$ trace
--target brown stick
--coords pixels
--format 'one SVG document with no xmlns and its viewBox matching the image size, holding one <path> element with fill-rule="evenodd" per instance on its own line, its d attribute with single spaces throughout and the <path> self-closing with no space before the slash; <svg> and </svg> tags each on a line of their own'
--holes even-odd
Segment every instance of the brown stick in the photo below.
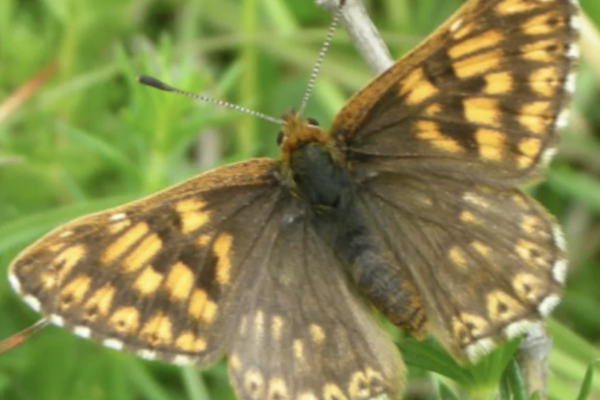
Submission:
<svg viewBox="0 0 600 400">
<path fill-rule="evenodd" d="M 0 355 L 5 353 L 15 348 L 28 338 L 49 324 L 49 321 L 45 319 L 41 319 L 33 325 L 10 337 L 0 342 Z"/>
</svg>

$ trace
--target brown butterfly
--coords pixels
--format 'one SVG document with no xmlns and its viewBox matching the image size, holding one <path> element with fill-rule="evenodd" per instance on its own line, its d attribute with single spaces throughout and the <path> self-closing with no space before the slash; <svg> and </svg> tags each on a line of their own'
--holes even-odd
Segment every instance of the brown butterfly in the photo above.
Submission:
<svg viewBox="0 0 600 400">
<path fill-rule="evenodd" d="M 128 351 L 144 358 L 205 367 L 227 354 L 231 379 L 239 399 L 296 400 L 397 399 L 403 391 L 404 366 L 396 347 L 371 315 L 373 305 L 394 324 L 418 337 L 432 333 L 455 357 L 475 361 L 501 342 L 537 327 L 559 302 L 567 266 L 564 241 L 559 226 L 542 207 L 516 187 L 537 178 L 555 151 L 557 129 L 565 125 L 568 99 L 574 88 L 574 72 L 577 56 L 577 7 L 574 0 L 471 0 L 423 43 L 355 95 L 339 113 L 328 131 L 298 113 L 284 114 L 279 141 L 281 152 L 279 159 L 255 159 L 219 168 L 145 199 L 79 219 L 54 230 L 25 251 L 10 265 L 10 283 L 29 305 L 55 324 L 115 349 Z"/>
</svg>

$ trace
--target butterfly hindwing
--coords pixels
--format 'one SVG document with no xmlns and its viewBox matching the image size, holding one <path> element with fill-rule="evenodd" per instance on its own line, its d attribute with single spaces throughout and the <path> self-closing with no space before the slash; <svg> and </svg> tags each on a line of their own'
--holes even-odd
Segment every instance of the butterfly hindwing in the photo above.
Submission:
<svg viewBox="0 0 600 400">
<path fill-rule="evenodd" d="M 336 117 L 331 132 L 341 146 L 347 149 L 349 163 L 358 169 L 405 171 L 414 168 L 424 171 L 437 171 L 460 179 L 494 181 L 526 182 L 537 176 L 538 169 L 550 160 L 557 142 L 556 128 L 565 127 L 567 102 L 574 87 L 574 69 L 578 55 L 577 42 L 578 19 L 576 6 L 572 0 L 471 0 L 429 38 L 355 96 Z"/>
<path fill-rule="evenodd" d="M 546 317 L 559 302 L 561 289 L 564 283 L 567 263 L 562 232 L 552 217 L 532 199 L 516 189 L 469 184 L 439 176 L 400 177 L 389 173 L 380 175 L 364 186 L 363 206 L 373 214 L 373 230 L 383 237 L 382 243 L 389 243 L 387 250 L 393 253 L 396 263 L 409 270 L 418 287 L 432 331 L 453 354 L 475 360 L 491 350 L 500 342 L 528 331 Z M 397 190 L 400 185 L 406 191 Z"/>
<path fill-rule="evenodd" d="M 241 400 L 314 399 L 330 400 L 383 398 L 396 399 L 403 390 L 404 368 L 397 349 L 350 284 L 331 248 L 323 245 L 322 239 L 308 219 L 301 216 L 290 207 L 273 233 L 274 238 L 263 259 L 259 274 L 252 280 L 246 280 L 237 334 L 234 338 L 229 356 L 229 368 L 231 379 Z"/>
<path fill-rule="evenodd" d="M 244 264 L 249 253 L 259 251 L 254 242 L 280 202 L 280 188 L 272 176 L 275 160 L 257 159 L 217 169 L 155 195 L 118 208 L 78 219 L 50 233 L 20 255 L 10 268 L 11 283 L 29 304 L 56 324 L 61 325 L 81 336 L 90 337 L 110 347 L 127 350 L 148 359 L 157 358 L 172 362 L 205 364 L 222 355 L 232 327 L 236 322 L 230 315 L 239 300 L 236 296 L 242 269 L 254 266 Z"/>
</svg>

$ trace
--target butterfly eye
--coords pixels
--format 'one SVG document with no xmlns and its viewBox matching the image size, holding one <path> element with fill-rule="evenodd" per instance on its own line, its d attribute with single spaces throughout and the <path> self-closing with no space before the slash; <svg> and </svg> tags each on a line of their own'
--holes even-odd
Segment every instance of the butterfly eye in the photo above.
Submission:
<svg viewBox="0 0 600 400">
<path fill-rule="evenodd" d="M 313 118 L 307 118 L 307 120 L 311 126 L 316 126 L 316 127 L 320 126 L 319 122 L 315 119 Z"/>
<path fill-rule="evenodd" d="M 279 131 L 279 133 L 278 133 L 276 141 L 277 141 L 277 145 L 281 145 L 283 141 L 284 136 L 283 131 Z"/>
</svg>

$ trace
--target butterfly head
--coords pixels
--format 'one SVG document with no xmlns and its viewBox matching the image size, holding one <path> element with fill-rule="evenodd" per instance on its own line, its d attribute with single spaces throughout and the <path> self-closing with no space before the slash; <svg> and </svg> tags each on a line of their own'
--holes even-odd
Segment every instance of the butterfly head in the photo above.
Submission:
<svg viewBox="0 0 600 400">
<path fill-rule="evenodd" d="M 325 144 L 327 140 L 327 135 L 319 126 L 317 121 L 311 118 L 306 118 L 293 110 L 285 113 L 281 118 L 282 122 L 282 128 L 278 135 L 277 140 L 278 144 L 281 148 L 282 152 L 282 159 L 289 160 L 293 152 L 308 143 L 320 143 Z"/>
</svg>

